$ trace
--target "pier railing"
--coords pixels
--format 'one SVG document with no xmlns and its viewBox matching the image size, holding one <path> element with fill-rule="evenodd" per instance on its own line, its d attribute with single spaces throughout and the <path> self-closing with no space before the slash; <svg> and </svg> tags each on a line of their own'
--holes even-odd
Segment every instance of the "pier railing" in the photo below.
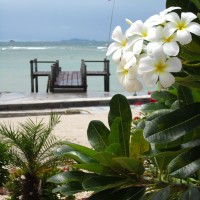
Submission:
<svg viewBox="0 0 200 200">
<path fill-rule="evenodd" d="M 86 75 L 89 76 L 104 76 L 104 90 L 105 92 L 109 92 L 110 90 L 110 68 L 109 70 L 110 61 L 105 58 L 104 60 L 86 60 L 82 59 L 82 62 L 85 63 L 86 67 L 87 67 L 86 69 Z M 103 70 L 93 71 L 89 70 L 89 66 L 88 68 L 86 64 L 87 63 L 103 63 Z"/>
<path fill-rule="evenodd" d="M 34 60 L 30 60 L 30 69 L 31 75 L 30 73 L 31 79 L 31 92 L 35 92 L 34 91 L 38 92 L 38 77 L 41 76 L 47 76 L 49 81 L 49 77 L 51 73 L 51 71 L 49 70 L 50 71 L 43 71 L 39 70 L 38 64 L 49 64 L 47 63 L 51 64 L 55 64 L 59 66 L 59 62 L 58 60 L 54 61 L 39 61 L 35 58 Z M 48 91 L 48 84 L 49 84 L 47 81 L 47 93 Z M 49 67 L 50 70 L 52 68 Z"/>
</svg>

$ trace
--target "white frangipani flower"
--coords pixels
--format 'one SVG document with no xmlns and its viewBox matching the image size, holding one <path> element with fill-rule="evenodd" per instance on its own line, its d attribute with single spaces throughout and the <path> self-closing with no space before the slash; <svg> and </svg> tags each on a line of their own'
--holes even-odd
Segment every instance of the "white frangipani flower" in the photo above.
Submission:
<svg viewBox="0 0 200 200">
<path fill-rule="evenodd" d="M 108 48 L 106 55 L 107 56 L 111 55 L 113 52 L 113 56 L 112 58 L 117 64 L 120 61 L 123 51 L 126 47 L 126 42 L 127 42 L 126 38 L 122 32 L 121 28 L 122 27 L 118 26 L 114 29 L 112 36 L 112 39 L 116 42 L 111 43 L 109 47 Z"/>
<path fill-rule="evenodd" d="M 154 27 L 149 23 L 144 23 L 140 20 L 135 21 L 137 22 L 132 23 L 132 24 L 128 30 L 126 35 L 128 39 L 127 43 L 127 47 L 129 47 L 133 46 L 133 51 L 135 54 L 139 54 L 141 53 L 143 48 L 144 40 L 148 40 L 150 39 L 149 36 L 151 36 L 151 31 L 153 31 Z"/>
<path fill-rule="evenodd" d="M 118 79 L 120 83 L 126 91 L 131 92 L 136 92 L 141 91 L 143 87 L 142 83 L 138 80 L 138 74 L 137 72 L 138 68 L 137 66 L 131 67 L 127 69 L 124 68 L 124 67 L 126 63 L 126 60 L 123 56 L 121 60 L 122 61 L 118 64 L 117 69 L 117 73 Z"/>
<path fill-rule="evenodd" d="M 174 77 L 170 72 L 178 72 L 182 69 L 182 64 L 179 58 L 175 57 L 171 58 L 168 58 L 166 54 L 163 51 L 162 47 L 157 47 L 154 51 L 152 56 L 148 56 L 141 59 L 139 65 L 139 70 L 138 68 L 139 73 L 143 75 L 144 82 L 150 87 L 154 86 L 157 82 L 159 80 L 161 85 L 165 88 L 169 87 L 175 82 L 175 78 Z"/>
<path fill-rule="evenodd" d="M 154 15 L 147 19 L 146 22 L 151 23 L 153 23 L 155 25 L 160 25 L 165 23 L 166 22 L 165 17 L 168 13 L 172 11 L 178 9 L 182 9 L 179 7 L 170 7 L 166 9 L 159 13 L 159 15 L 157 14 L 158 15 Z"/>
<path fill-rule="evenodd" d="M 166 54 L 170 56 L 176 56 L 179 52 L 179 45 L 177 44 L 176 35 L 173 33 L 172 35 L 168 30 L 168 29 L 161 27 L 163 26 L 160 26 L 156 27 L 154 34 L 152 34 L 150 43 L 147 46 L 147 50 L 148 54 L 152 54 L 151 53 L 155 47 L 162 46 L 165 53 Z"/>
<path fill-rule="evenodd" d="M 190 43 L 192 39 L 191 33 L 200 36 L 200 25 L 197 23 L 191 21 L 197 18 L 197 16 L 196 15 L 190 12 L 184 13 L 186 12 L 181 13 L 181 19 L 178 14 L 174 12 L 171 13 L 167 14 L 165 18 L 170 23 L 167 23 L 166 28 L 167 29 L 171 32 L 171 34 L 175 32 L 176 30 L 176 35 L 177 39 L 182 45 Z"/>
</svg>

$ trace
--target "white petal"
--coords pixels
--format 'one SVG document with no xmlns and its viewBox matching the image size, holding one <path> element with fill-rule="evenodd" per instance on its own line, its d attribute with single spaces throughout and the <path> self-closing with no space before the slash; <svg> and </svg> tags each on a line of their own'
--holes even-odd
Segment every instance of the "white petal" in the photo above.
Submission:
<svg viewBox="0 0 200 200">
<path fill-rule="evenodd" d="M 176 36 L 178 41 L 181 43 L 179 44 L 183 44 L 182 45 L 190 43 L 192 41 L 192 37 L 190 33 L 190 32 L 185 29 L 183 30 L 177 30 Z"/>
<path fill-rule="evenodd" d="M 176 23 L 172 22 L 168 22 L 165 26 L 163 30 L 164 35 L 168 37 L 172 35 L 177 29 L 177 27 Z"/>
<path fill-rule="evenodd" d="M 149 73 L 145 73 L 143 77 L 144 81 L 147 86 L 151 87 L 155 86 L 158 79 L 158 74 L 154 72 L 147 72 Z"/>
<path fill-rule="evenodd" d="M 193 20 L 197 18 L 197 17 L 194 13 L 190 12 L 185 13 L 187 12 L 182 12 L 181 15 L 181 19 L 187 24 L 191 22 Z"/>
<path fill-rule="evenodd" d="M 112 42 L 108 48 L 106 55 L 107 56 L 111 55 L 113 52 L 122 47 L 121 46 L 119 43 L 115 42 L 113 42 L 113 44 Z"/>
<path fill-rule="evenodd" d="M 167 72 L 164 72 L 159 75 L 159 79 L 161 84 L 164 88 L 170 87 L 175 81 L 175 79 L 173 75 L 171 73 Z"/>
<path fill-rule="evenodd" d="M 152 56 L 155 48 L 159 47 L 157 46 L 162 46 L 163 42 L 152 42 L 148 43 L 148 44 L 146 48 L 147 52 L 148 55 Z"/>
<path fill-rule="evenodd" d="M 132 24 L 129 29 L 129 31 L 130 33 L 135 34 L 141 35 L 144 29 L 144 26 L 142 21 L 140 20 L 138 20 Z"/>
<path fill-rule="evenodd" d="M 138 55 L 142 52 L 143 46 L 143 39 L 139 39 L 141 40 L 138 40 L 134 43 L 133 48 L 133 53 L 137 55 Z"/>
<path fill-rule="evenodd" d="M 115 63 L 119 63 L 122 55 L 122 51 L 123 50 L 119 49 L 116 51 L 115 52 L 112 57 L 112 58 Z"/>
<path fill-rule="evenodd" d="M 162 24 L 162 19 L 160 15 L 154 15 L 152 16 L 145 21 L 146 22 L 150 23 L 148 22 L 153 22 L 156 24 L 154 25 L 160 24 L 160 21 Z"/>
<path fill-rule="evenodd" d="M 124 41 L 125 39 L 124 35 L 123 34 L 120 26 L 117 26 L 114 30 L 112 34 L 112 38 L 115 42 L 116 41 L 120 43 Z"/>
<path fill-rule="evenodd" d="M 137 61 L 135 56 L 131 56 L 133 57 L 126 63 L 124 67 L 125 69 L 129 69 L 130 67 L 134 67 L 136 65 L 136 61 Z"/>
<path fill-rule="evenodd" d="M 161 16 L 163 16 L 172 11 L 173 10 L 178 9 L 182 9 L 180 7 L 176 7 L 172 6 L 173 7 L 170 7 L 166 9 L 161 12 L 160 13 Z"/>
<path fill-rule="evenodd" d="M 129 92 L 136 92 L 141 91 L 143 87 L 141 83 L 136 79 L 130 79 L 124 78 L 122 82 L 121 83 L 124 89 Z"/>
<path fill-rule="evenodd" d="M 177 72 L 181 71 L 182 65 L 182 64 L 179 58 L 175 57 L 174 57 L 170 59 L 166 62 L 166 64 L 167 66 L 165 70 L 168 72 Z"/>
<path fill-rule="evenodd" d="M 196 35 L 200 36 L 200 25 L 198 23 L 192 22 L 188 25 L 187 29 L 188 31 Z"/>
<path fill-rule="evenodd" d="M 180 18 L 177 13 L 173 12 L 168 14 L 165 16 L 165 18 L 166 20 L 171 22 L 178 23 L 180 20 Z"/>
<path fill-rule="evenodd" d="M 176 56 L 179 52 L 179 45 L 175 42 L 169 42 L 171 43 L 166 43 L 163 45 L 163 49 L 166 54 L 170 56 Z"/>
<path fill-rule="evenodd" d="M 128 25 L 131 25 L 133 22 L 130 20 L 126 18 L 125 20 Z"/>
<path fill-rule="evenodd" d="M 141 59 L 139 65 L 139 69 L 138 67 L 139 73 L 143 74 L 141 73 L 148 72 L 154 70 L 154 68 L 155 60 L 149 57 L 145 57 Z"/>
<path fill-rule="evenodd" d="M 152 54 L 153 52 L 152 56 L 155 57 L 156 60 L 159 61 L 165 62 L 167 57 L 167 56 L 164 52 L 162 46 L 156 46 L 153 51 Z"/>
</svg>

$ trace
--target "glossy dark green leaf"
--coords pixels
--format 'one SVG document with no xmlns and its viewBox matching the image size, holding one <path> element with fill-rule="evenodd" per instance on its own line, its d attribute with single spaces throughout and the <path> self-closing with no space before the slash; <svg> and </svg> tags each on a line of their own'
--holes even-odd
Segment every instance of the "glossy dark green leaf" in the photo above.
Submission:
<svg viewBox="0 0 200 200">
<path fill-rule="evenodd" d="M 164 104 L 166 103 L 163 102 L 156 102 L 152 103 L 147 103 L 141 106 L 141 110 L 145 113 L 149 113 L 162 109 L 169 109 L 170 107 Z"/>
<path fill-rule="evenodd" d="M 108 118 L 109 120 L 109 126 L 111 127 L 114 122 L 115 122 L 116 118 L 121 118 L 121 121 L 119 129 L 119 140 L 123 151 L 125 156 L 128 156 L 129 154 L 129 148 L 130 132 L 132 120 L 132 115 L 129 103 L 125 96 L 118 94 L 114 96 L 113 97 L 110 102 L 110 109 Z"/>
<path fill-rule="evenodd" d="M 139 176 L 143 174 L 144 170 L 143 163 L 140 161 L 133 158 L 121 157 L 117 157 L 119 158 L 113 158 L 113 160 L 120 164 L 122 168 L 123 168 L 136 175 L 137 176 Z"/>
<path fill-rule="evenodd" d="M 95 192 L 105 190 L 110 188 L 114 188 L 118 186 L 120 186 L 129 181 L 125 180 L 127 179 L 116 177 L 111 177 L 97 176 L 95 177 L 89 178 L 85 180 L 84 179 L 83 185 L 84 189 L 90 191 L 97 191 Z"/>
<path fill-rule="evenodd" d="M 84 190 L 81 183 L 76 181 L 71 181 L 73 182 L 70 182 L 62 186 L 60 190 L 60 193 L 65 196 L 70 196 L 80 192 L 84 191 Z"/>
<path fill-rule="evenodd" d="M 165 90 L 167 91 L 156 91 L 151 94 L 151 97 L 156 100 L 160 102 L 170 101 L 174 101 L 177 100 L 177 96 L 173 93 L 169 91 Z"/>
<path fill-rule="evenodd" d="M 89 200 L 107 200 L 105 199 L 114 200 L 139 200 L 144 193 L 145 192 L 145 188 L 143 187 L 137 187 L 133 186 L 133 187 L 120 188 L 116 188 L 104 190 L 103 191 L 92 194 L 88 199 Z"/>
<path fill-rule="evenodd" d="M 198 102 L 184 107 L 171 112 L 163 116 L 157 118 L 151 121 L 148 121 L 145 127 L 144 132 L 144 136 L 149 142 L 154 143 L 165 143 L 173 141 L 181 137 L 187 133 L 187 131 L 190 131 L 199 126 L 200 116 L 200 103 Z"/>
<path fill-rule="evenodd" d="M 114 143 L 110 145 L 106 148 L 106 150 L 105 151 L 115 156 L 123 156 L 123 153 L 121 145 L 118 143 Z"/>
<path fill-rule="evenodd" d="M 198 188 L 194 187 L 190 187 L 187 191 L 184 192 L 180 199 L 181 200 L 199 200 L 200 198 L 200 190 Z"/>
<path fill-rule="evenodd" d="M 97 163 L 87 163 L 85 164 L 78 164 L 74 165 L 74 168 L 85 170 L 93 173 L 102 175 L 107 176 L 117 176 L 117 174 L 109 168 L 104 166 Z"/>
<path fill-rule="evenodd" d="M 143 134 L 143 130 L 135 130 L 131 138 L 130 145 L 130 157 L 138 160 L 141 159 L 141 156 L 143 153 L 148 151 L 150 147 L 149 142 L 147 142 L 144 138 Z"/>
<path fill-rule="evenodd" d="M 87 131 L 88 140 L 93 148 L 97 151 L 104 151 L 107 146 L 109 145 L 109 141 L 108 139 L 110 132 L 108 128 L 100 121 L 96 120 L 94 120 L 89 123 L 89 125 Z"/>
<path fill-rule="evenodd" d="M 112 159 L 116 157 L 116 156 L 108 152 L 100 152 L 96 154 L 96 158 L 99 162 L 102 165 L 107 167 L 111 169 L 117 173 L 119 174 L 123 174 L 125 171 L 123 167 L 121 167 L 121 165 L 114 160 Z"/>
<path fill-rule="evenodd" d="M 58 184 L 65 183 L 73 181 L 76 181 L 81 182 L 86 178 L 90 176 L 90 174 L 87 174 L 83 172 L 79 171 L 69 171 L 67 172 L 63 172 L 55 175 L 48 179 L 47 182 L 52 182 Z"/>
<path fill-rule="evenodd" d="M 158 110 L 157 110 L 149 114 L 146 118 L 147 121 L 150 121 L 156 118 L 167 114 L 173 111 L 174 110 L 168 109 L 160 109 Z"/>
<path fill-rule="evenodd" d="M 117 117 L 113 122 L 110 128 L 109 143 L 111 144 L 115 143 L 119 143 L 120 145 L 120 137 L 121 129 L 120 131 L 121 127 L 122 119 L 119 117 Z"/>
<path fill-rule="evenodd" d="M 155 195 L 152 195 L 154 196 L 150 199 L 153 200 L 167 200 L 169 198 L 170 194 L 170 187 L 169 186 L 165 187 L 165 188 L 158 191 L 158 193 L 157 191 Z"/>
<path fill-rule="evenodd" d="M 187 150 L 181 150 L 173 151 L 167 150 L 169 151 L 161 151 L 156 149 L 151 151 L 150 151 L 144 154 L 144 156 L 153 157 L 156 159 L 156 163 L 160 171 L 162 172 L 167 169 L 168 164 L 177 156 L 183 152 Z"/>
<path fill-rule="evenodd" d="M 200 146 L 196 146 L 198 147 L 193 147 L 193 148 L 185 152 L 184 152 L 172 160 L 168 166 L 169 172 L 171 176 L 178 178 L 186 178 L 200 169 Z"/>
<path fill-rule="evenodd" d="M 95 159 L 95 157 L 96 151 L 90 148 L 77 144 L 66 141 L 65 142 L 64 140 L 63 145 L 66 145 L 67 147 L 66 149 L 66 147 L 62 147 L 57 149 L 58 152 L 63 153 L 61 152 L 65 153 L 69 152 L 69 148 L 68 147 L 70 147 L 75 150 L 82 153 L 83 154 L 87 155 L 87 156 L 92 158 Z M 70 150 L 71 152 L 71 149 Z"/>
<path fill-rule="evenodd" d="M 67 155 L 67 157 L 72 159 L 78 163 L 94 163 L 98 162 L 94 159 L 78 151 L 77 151 L 73 150 L 75 151 L 71 151 L 69 152 L 64 154 L 66 157 Z"/>
</svg>

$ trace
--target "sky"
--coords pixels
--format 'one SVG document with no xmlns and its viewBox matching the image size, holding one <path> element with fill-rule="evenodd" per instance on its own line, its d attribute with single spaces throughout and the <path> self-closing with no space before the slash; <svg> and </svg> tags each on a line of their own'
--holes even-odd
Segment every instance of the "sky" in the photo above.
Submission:
<svg viewBox="0 0 200 200">
<path fill-rule="evenodd" d="M 78 39 L 83 39 L 103 41 L 107 41 L 110 35 L 117 25 L 121 26 L 124 32 L 128 27 L 125 21 L 126 17 L 132 21 L 140 20 L 144 21 L 149 17 L 165 9 L 166 0 L 0 0 L 0 41 L 8 41 L 12 40 L 19 41 L 59 41 L 77 38 Z M 114 1 L 115 2 L 113 12 L 112 16 L 112 10 Z M 112 17 L 112 24 L 111 21 L 111 15 Z M 110 30 L 110 25 L 111 27 L 111 33 Z"/>
</svg>

